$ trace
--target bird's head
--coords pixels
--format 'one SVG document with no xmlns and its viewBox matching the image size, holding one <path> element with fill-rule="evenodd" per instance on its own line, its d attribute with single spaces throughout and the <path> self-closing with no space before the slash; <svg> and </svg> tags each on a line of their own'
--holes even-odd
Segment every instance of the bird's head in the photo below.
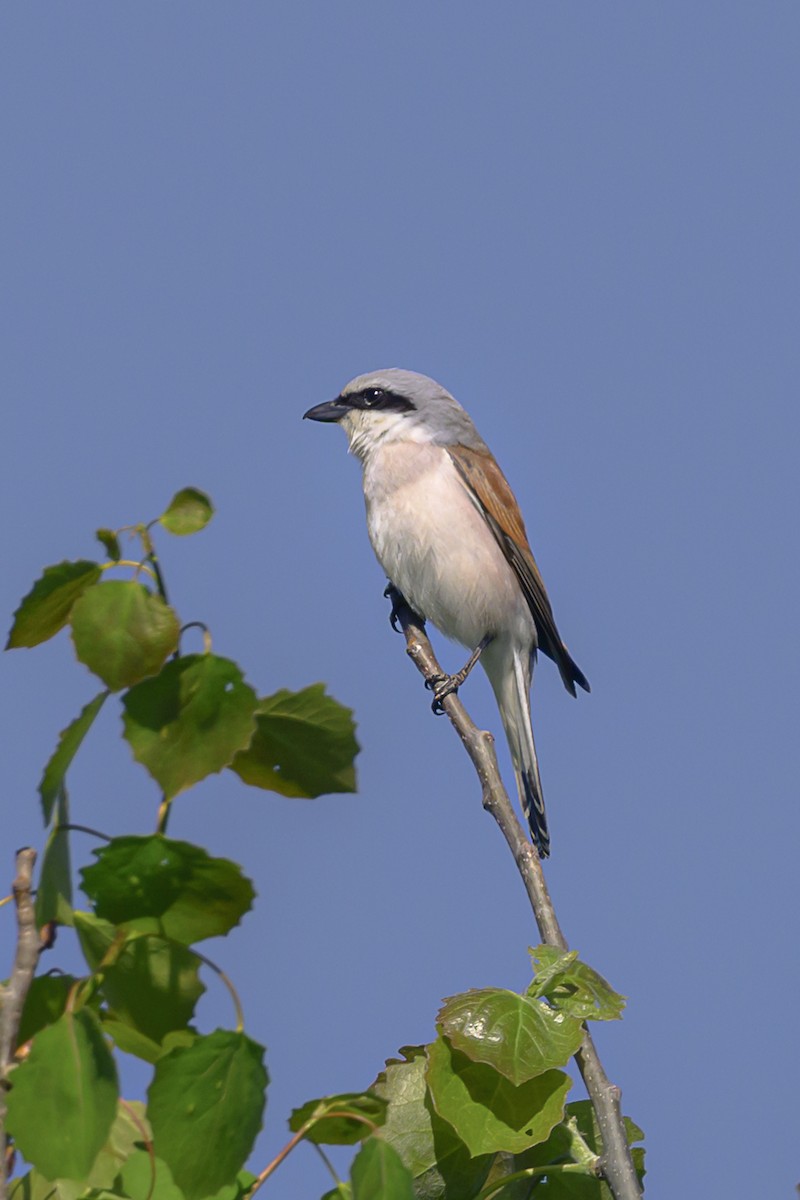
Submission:
<svg viewBox="0 0 800 1200">
<path fill-rule="evenodd" d="M 424 375 L 395 367 L 358 376 L 349 382 L 335 399 L 309 409 L 303 417 L 318 421 L 340 424 L 348 436 L 350 451 L 364 461 L 379 445 L 404 441 L 449 445 L 459 443 L 477 448 L 483 446 L 471 420 L 455 399 L 439 383 Z"/>
</svg>

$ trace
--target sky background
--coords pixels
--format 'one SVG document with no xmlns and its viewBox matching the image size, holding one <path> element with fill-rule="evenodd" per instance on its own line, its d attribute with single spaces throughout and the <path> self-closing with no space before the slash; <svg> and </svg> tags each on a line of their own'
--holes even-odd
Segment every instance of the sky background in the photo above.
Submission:
<svg viewBox="0 0 800 1200">
<path fill-rule="evenodd" d="M 434 375 L 467 407 L 516 491 L 561 631 L 593 688 L 573 702 L 547 659 L 535 675 L 534 717 L 553 842 L 547 877 L 569 942 L 630 999 L 624 1023 L 598 1030 L 599 1050 L 631 1116 L 646 1130 L 652 1196 L 790 1197 L 800 1176 L 797 1148 L 798 558 L 799 7 L 793 2 L 628 3 L 267 3 L 4 4 L 0 19 L 2 142 L 2 609 L 5 623 L 45 564 L 97 555 L 93 530 L 156 517 L 180 486 L 206 489 L 219 512 L 198 538 L 159 538 L 169 590 L 182 619 L 207 622 L 217 652 L 237 660 L 260 693 L 322 681 L 357 714 L 359 793 L 301 803 L 247 788 L 228 771 L 176 800 L 169 832 L 241 862 L 260 893 L 255 910 L 229 939 L 207 945 L 240 987 L 249 1034 L 267 1045 L 271 1084 L 265 1128 L 250 1164 L 259 1171 L 286 1141 L 289 1110 L 314 1096 L 365 1087 L 400 1045 L 431 1040 L 439 999 L 474 986 L 525 988 L 535 929 L 517 874 L 453 730 L 430 714 L 429 697 L 388 623 L 383 577 L 367 542 L 358 470 L 339 429 L 302 423 L 302 413 L 366 370 L 397 365 Z M 59 732 L 98 689 L 62 634 L 54 643 L 2 658 L 4 877 L 10 883 L 16 846 L 44 843 L 35 787 Z M 158 791 L 119 738 L 119 705 L 107 704 L 69 776 L 73 818 L 112 834 L 153 829 Z M 314 1151 L 299 1147 L 263 1195 L 318 1197 L 331 1183 Z M 477 722 L 500 732 L 488 685 L 477 671 L 461 695 Z M 212 975 L 199 1014 L 204 1031 L 233 1022 L 228 998 Z M 74 834 L 73 859 L 89 862 L 92 840 Z M 6 908 L 0 927 L 7 965 L 14 931 Z M 464 653 L 437 640 L 447 667 L 460 667 Z M 48 964 L 69 962 L 67 934 Z M 147 1078 L 135 1068 L 126 1075 L 132 1094 Z"/>
</svg>

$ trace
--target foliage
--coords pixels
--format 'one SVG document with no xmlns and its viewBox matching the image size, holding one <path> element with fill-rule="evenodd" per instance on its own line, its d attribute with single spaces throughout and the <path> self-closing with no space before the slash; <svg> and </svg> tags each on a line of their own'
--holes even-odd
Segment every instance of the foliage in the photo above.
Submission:
<svg viewBox="0 0 800 1200">
<path fill-rule="evenodd" d="M 15 612 L 7 648 L 38 646 L 68 625 L 77 659 L 104 685 L 61 733 L 38 787 L 48 836 L 38 884 L 37 923 L 73 927 L 87 967 L 83 975 L 40 974 L 28 992 L 18 1033 L 19 1051 L 8 1078 L 7 1130 L 30 1168 L 10 1188 L 15 1200 L 205 1200 L 242 1200 L 270 1179 L 285 1153 L 255 1176 L 243 1170 L 263 1121 L 268 1080 L 263 1048 L 246 1035 L 239 998 L 225 975 L 196 948 L 198 942 L 228 934 L 250 912 L 256 892 L 237 864 L 166 834 L 171 806 L 186 789 L 215 772 L 231 768 L 246 784 L 297 799 L 355 790 L 356 739 L 351 712 L 326 694 L 322 683 L 260 697 L 237 664 L 213 652 L 207 630 L 203 654 L 181 654 L 181 621 L 169 600 L 153 539 L 155 525 L 182 537 L 202 530 L 214 513 L 210 500 L 196 488 L 184 488 L 154 523 L 96 532 L 109 560 L 65 562 L 46 568 Z M 326 1200 L 462 1200 L 539 1195 L 599 1199 L 609 1194 L 595 1172 L 602 1147 L 587 1102 L 565 1103 L 572 1081 L 563 1069 L 581 1044 L 583 1021 L 616 1019 L 625 1001 L 576 956 L 541 945 L 531 952 L 535 975 L 524 994 L 484 987 L 444 1001 L 431 1044 L 403 1049 L 367 1090 L 310 1100 L 290 1115 L 287 1152 L 299 1143 L 358 1146 L 347 1182 L 337 1179 Z M 121 701 L 124 739 L 157 786 L 154 833 L 107 839 L 78 872 L 88 909 L 73 906 L 67 774 L 104 704 Z M 203 1034 L 193 1023 L 209 966 L 232 991 L 236 1027 Z M 153 1067 L 146 1105 L 119 1096 L 117 1054 L 133 1055 Z M 123 558 L 123 537 L 137 543 L 137 554 Z M 106 578 L 109 571 L 132 571 L 132 578 Z M 631 1141 L 642 1134 L 630 1124 Z"/>
</svg>

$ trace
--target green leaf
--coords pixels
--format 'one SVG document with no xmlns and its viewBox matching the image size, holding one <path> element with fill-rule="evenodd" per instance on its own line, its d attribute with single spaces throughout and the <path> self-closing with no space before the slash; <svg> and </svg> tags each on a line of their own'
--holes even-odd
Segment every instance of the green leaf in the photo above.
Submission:
<svg viewBox="0 0 800 1200">
<path fill-rule="evenodd" d="M 245 1200 L 257 1178 L 251 1171 L 241 1169 L 236 1176 L 235 1180 L 219 1189 L 209 1200 Z"/>
<path fill-rule="evenodd" d="M 160 1043 L 148 1037 L 132 1026 L 121 1021 L 103 1011 L 101 1017 L 103 1030 L 114 1042 L 118 1049 L 153 1064 L 161 1057 L 179 1045 L 184 1046 L 191 1045 L 199 1035 L 193 1028 L 189 1027 L 168 1032 Z"/>
<path fill-rule="evenodd" d="M 96 972 L 105 958 L 107 962 L 114 961 L 122 951 L 128 935 L 125 930 L 117 930 L 111 924 L 88 913 L 74 911 L 74 923 L 84 956 L 91 972 Z M 108 952 L 115 943 L 118 947 L 116 955 L 107 957 Z"/>
<path fill-rule="evenodd" d="M 35 646 L 51 638 L 66 624 L 75 601 L 88 588 L 97 582 L 101 575 L 99 564 L 86 560 L 70 562 L 66 561 L 47 568 L 17 609 L 5 649 Z"/>
<path fill-rule="evenodd" d="M 455 1049 L 474 1061 L 488 1063 L 514 1084 L 519 1085 L 552 1068 L 564 1066 L 580 1046 L 582 1039 L 581 1022 L 555 1011 L 537 1000 L 531 1000 L 503 989 L 480 989 L 447 999 L 437 1018 L 437 1027 Z"/>
<path fill-rule="evenodd" d="M 104 1032 L 114 1043 L 118 1049 L 124 1053 L 137 1057 L 146 1062 L 153 1064 L 166 1052 L 164 1044 L 146 1036 L 130 1025 L 118 1020 L 113 1016 L 107 1015 L 107 1011 L 103 1010 L 100 1015 Z M 187 1032 L 187 1036 L 191 1040 L 198 1035 Z"/>
<path fill-rule="evenodd" d="M 583 1100 L 571 1103 L 566 1106 L 564 1123 L 555 1126 L 546 1142 L 534 1147 L 512 1161 L 514 1169 L 519 1170 L 567 1161 L 581 1161 L 587 1149 L 597 1155 L 602 1154 L 602 1144 L 596 1119 L 590 1101 Z M 537 1200 L 540 1196 L 545 1200 L 614 1200 L 610 1188 L 599 1178 L 576 1174 L 555 1172 L 540 1181 L 536 1188 Z M 640 1182 L 644 1179 L 644 1149 L 633 1145 L 644 1137 L 640 1128 L 628 1118 L 624 1117 L 626 1134 Z"/>
<path fill-rule="evenodd" d="M 227 933 L 251 907 L 255 894 L 252 884 L 242 873 L 238 865 L 226 859 L 210 857 L 205 850 L 188 843 L 154 835 L 119 837 L 93 852 L 98 862 L 81 870 L 83 889 L 92 901 L 97 915 L 115 924 L 141 929 L 149 928 L 186 944 Z"/>
<path fill-rule="evenodd" d="M 136 1148 L 123 1164 L 120 1174 L 121 1183 L 125 1196 L 133 1200 L 183 1200 L 183 1194 L 175 1184 L 168 1166 L 159 1157 L 151 1157 L 149 1150 Z"/>
<path fill-rule="evenodd" d="M 174 1180 L 188 1200 L 199 1200 L 216 1192 L 240 1170 L 248 1156 L 261 1126 L 268 1078 L 263 1063 L 263 1049 L 241 1033 L 218 1030 L 213 1034 L 199 1038 L 188 1049 L 177 1048 L 157 1062 L 153 1081 L 149 1088 L 148 1117 L 152 1126 L 155 1152 L 170 1167 Z"/>
<path fill-rule="evenodd" d="M 48 1179 L 36 1170 L 32 1170 L 12 1187 L 9 1195 L 17 1200 L 76 1200 L 90 1196 L 95 1200 L 101 1196 L 110 1194 L 105 1190 L 114 1187 L 122 1165 L 131 1153 L 136 1142 L 149 1138 L 149 1130 L 143 1114 L 143 1105 L 136 1101 L 128 1102 L 120 1101 L 116 1117 L 106 1142 L 96 1158 L 87 1177 L 80 1181 L 62 1178 Z"/>
<path fill-rule="evenodd" d="M 353 712 L 327 695 L 323 684 L 317 683 L 297 693 L 282 690 L 258 702 L 256 731 L 249 746 L 237 754 L 231 766 L 244 782 L 288 797 L 313 798 L 324 794 L 355 791 L 356 784 L 353 761 L 360 748 L 354 734 Z"/>
<path fill-rule="evenodd" d="M 36 1170 L 32 1169 L 23 1176 L 9 1182 L 9 1200 L 75 1200 L 80 1193 L 84 1191 L 83 1184 L 68 1180 L 52 1181 L 46 1179 Z"/>
<path fill-rule="evenodd" d="M 68 803 L 66 789 L 62 782 L 58 798 L 57 817 L 49 836 L 41 866 L 35 904 L 36 922 L 39 928 L 51 922 L 69 926 L 73 925 L 72 893 L 68 830 L 64 828 L 69 822 Z"/>
<path fill-rule="evenodd" d="M 125 735 L 137 760 L 145 766 L 169 799 L 210 774 L 222 770 L 251 739 L 255 726 L 256 694 L 243 680 L 242 674 L 235 662 L 210 654 L 186 656 L 167 664 L 157 676 L 136 685 L 123 696 Z"/>
<path fill-rule="evenodd" d="M 536 973 L 534 979 L 528 990 L 528 995 L 534 997 L 545 996 L 558 1012 L 577 1020 L 610 1020 L 619 1019 L 625 1004 L 625 997 L 615 991 L 599 973 L 578 959 L 574 954 L 564 955 L 554 946 L 541 945 L 530 951 Z"/>
<path fill-rule="evenodd" d="M 473 1155 L 501 1152 L 518 1153 L 545 1139 L 563 1114 L 565 1097 L 571 1085 L 571 1079 L 561 1071 L 550 1070 L 516 1087 L 487 1064 L 474 1062 L 451 1047 L 444 1038 L 439 1038 L 428 1047 L 427 1081 L 436 1110 L 442 1118 L 451 1124 Z"/>
<path fill-rule="evenodd" d="M 164 528 L 176 535 L 188 535 L 200 531 L 207 525 L 213 515 L 214 509 L 210 498 L 203 492 L 196 488 L 188 487 L 177 492 L 164 512 L 159 519 Z"/>
<path fill-rule="evenodd" d="M 389 1060 L 371 1090 L 388 1101 L 387 1119 L 380 1136 L 395 1149 L 412 1175 L 417 1196 L 426 1200 L 453 1200 L 478 1194 L 486 1179 L 492 1162 L 490 1155 L 472 1158 L 467 1148 L 451 1126 L 439 1117 L 432 1105 L 425 1080 L 426 1060 L 424 1047 L 404 1047 L 401 1051 L 406 1061 Z"/>
<path fill-rule="evenodd" d="M 75 976 L 64 974 L 49 974 L 34 978 L 27 994 L 22 1014 L 17 1041 L 21 1045 L 25 1044 L 41 1029 L 56 1022 L 64 1012 L 70 990 L 75 982 Z"/>
<path fill-rule="evenodd" d="M 386 1118 L 387 1102 L 371 1092 L 341 1094 L 310 1101 L 292 1112 L 289 1121 L 289 1128 L 295 1133 L 312 1120 L 313 1124 L 305 1136 L 307 1140 L 316 1144 L 350 1145 L 362 1140 L 383 1124 Z"/>
<path fill-rule="evenodd" d="M 592 1150 L 599 1155 L 603 1153 L 603 1143 L 595 1112 L 589 1099 L 570 1103 L 567 1107 L 565 1115 L 569 1120 L 573 1120 L 578 1131 Z M 640 1179 L 644 1177 L 644 1148 L 636 1148 L 634 1144 L 644 1139 L 644 1132 L 633 1120 L 625 1115 L 624 1120 L 627 1143 L 631 1146 L 635 1166 Z"/>
<path fill-rule="evenodd" d="M 112 530 L 104 528 L 100 528 L 96 530 L 96 536 L 105 549 L 108 556 L 113 562 L 118 562 L 121 557 L 121 551 L 117 533 Z"/>
<path fill-rule="evenodd" d="M 86 1008 L 74 1013 L 66 1012 L 58 1021 L 42 1030 L 35 1038 L 29 1056 L 14 1070 L 13 1083 L 7 1097 L 9 1129 L 24 1157 L 47 1178 L 85 1179 L 108 1136 L 116 1116 L 118 1089 L 114 1062 L 103 1038 L 97 1018 Z"/>
<path fill-rule="evenodd" d="M 524 1156 L 504 1153 L 493 1156 L 492 1168 L 487 1179 L 484 1189 L 492 1200 L 533 1200 L 536 1194 L 535 1189 L 538 1180 L 527 1177 L 509 1181 L 509 1176 L 522 1169 Z"/>
<path fill-rule="evenodd" d="M 149 1138 L 150 1132 L 145 1116 L 143 1103 L 135 1101 L 119 1101 L 115 1119 L 106 1142 L 95 1161 L 86 1183 L 93 1188 L 112 1188 L 122 1166 L 133 1151 L 135 1144 Z"/>
<path fill-rule="evenodd" d="M 54 1181 L 47 1180 L 38 1172 L 32 1169 L 23 1176 L 9 1182 L 9 1188 L 8 1192 L 9 1200 L 77 1200 L 77 1196 L 84 1191 L 83 1184 L 68 1180 Z"/>
<path fill-rule="evenodd" d="M 536 1200 L 614 1200 L 612 1192 L 605 1183 L 598 1178 L 592 1178 L 582 1174 L 564 1173 L 555 1171 L 538 1184 L 535 1194 Z"/>
<path fill-rule="evenodd" d="M 588 1173 L 563 1172 L 560 1168 L 566 1164 L 574 1164 L 570 1152 L 572 1140 L 565 1124 L 557 1124 L 546 1141 L 519 1155 L 511 1156 L 507 1164 L 507 1174 L 537 1167 L 535 1195 L 538 1200 L 541 1196 L 566 1200 L 613 1200 L 612 1193 L 598 1177 Z M 530 1177 L 514 1185 L 508 1185 L 512 1200 L 516 1198 L 515 1186 L 520 1188 L 520 1200 L 528 1198 L 532 1181 Z M 555 1168 L 549 1176 L 541 1175 L 538 1169 L 552 1164 Z M 505 1200 L 505 1192 L 500 1192 L 499 1197 Z"/>
<path fill-rule="evenodd" d="M 179 622 L 174 610 L 157 595 L 149 592 L 142 584 L 134 581 L 111 580 L 87 592 L 74 604 L 71 615 L 72 634 L 77 657 L 113 691 L 120 690 L 158 672 L 166 658 L 178 648 Z"/>
<path fill-rule="evenodd" d="M 528 953 L 531 958 L 535 975 L 533 984 L 528 988 L 529 995 L 544 996 L 555 986 L 559 978 L 566 973 L 577 960 L 578 956 L 578 951 L 563 951 L 558 947 L 546 944 L 541 944 L 534 949 L 529 947 Z"/>
<path fill-rule="evenodd" d="M 131 935 L 125 940 L 125 931 L 119 931 L 111 924 L 87 913 L 75 912 L 75 925 L 84 955 L 92 972 L 103 971 L 99 989 L 110 1008 L 110 1016 L 160 1045 L 171 1031 L 184 1030 L 192 1019 L 197 1002 L 205 989 L 199 977 L 200 959 L 185 947 L 164 941 L 154 936 Z"/>
<path fill-rule="evenodd" d="M 349 1183 L 340 1181 L 338 1185 L 324 1194 L 321 1200 L 352 1200 L 352 1190 Z"/>
<path fill-rule="evenodd" d="M 369 1138 L 355 1158 L 351 1168 L 351 1175 L 353 1200 L 414 1200 L 415 1193 L 411 1174 L 395 1150 L 380 1138 Z"/>
<path fill-rule="evenodd" d="M 591 1171 L 591 1160 L 597 1158 L 567 1116 L 571 1105 L 566 1105 L 565 1120 L 554 1127 L 546 1141 L 535 1146 L 521 1154 L 504 1156 L 502 1176 L 533 1168 L 537 1168 L 536 1181 L 536 1195 L 541 1191 L 548 1195 L 548 1184 L 552 1181 L 556 1183 L 558 1195 L 566 1197 L 590 1197 L 600 1200 L 601 1195 L 612 1200 L 611 1193 L 598 1191 L 601 1186 L 599 1178 Z M 506 1189 L 514 1200 L 519 1190 L 520 1200 L 528 1200 L 532 1181 L 529 1177 L 514 1184 L 507 1185 Z M 549 1178 L 540 1174 L 540 1169 L 552 1164 L 556 1168 Z M 579 1164 L 584 1164 L 585 1173 L 572 1173 Z M 560 1169 L 567 1164 L 573 1169 L 565 1173 Z"/>
<path fill-rule="evenodd" d="M 80 714 L 61 732 L 56 749 L 47 763 L 39 786 L 45 825 L 49 824 L 54 806 L 67 771 L 71 764 L 76 753 L 109 693 L 103 690 L 82 709 Z"/>
</svg>

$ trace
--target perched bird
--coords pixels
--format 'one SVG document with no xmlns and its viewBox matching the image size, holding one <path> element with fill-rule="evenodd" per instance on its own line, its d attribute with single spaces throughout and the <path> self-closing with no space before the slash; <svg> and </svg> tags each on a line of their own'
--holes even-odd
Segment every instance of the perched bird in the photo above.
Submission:
<svg viewBox="0 0 800 1200">
<path fill-rule="evenodd" d="M 463 670 L 440 681 L 434 693 L 438 701 L 460 685 L 479 657 L 496 697 L 513 762 L 521 803 L 540 856 L 548 856 L 550 843 L 530 715 L 530 689 L 537 648 L 556 663 L 567 691 L 576 696 L 575 684 L 589 692 L 589 683 L 568 652 L 558 632 L 544 584 L 530 548 L 517 502 L 502 472 L 465 410 L 444 388 L 428 376 L 393 368 L 359 376 L 346 385 L 335 400 L 315 406 L 303 415 L 311 420 L 341 424 L 349 439 L 349 450 L 361 460 L 369 537 L 379 561 L 392 584 L 416 613 L 474 652 Z"/>
</svg>

